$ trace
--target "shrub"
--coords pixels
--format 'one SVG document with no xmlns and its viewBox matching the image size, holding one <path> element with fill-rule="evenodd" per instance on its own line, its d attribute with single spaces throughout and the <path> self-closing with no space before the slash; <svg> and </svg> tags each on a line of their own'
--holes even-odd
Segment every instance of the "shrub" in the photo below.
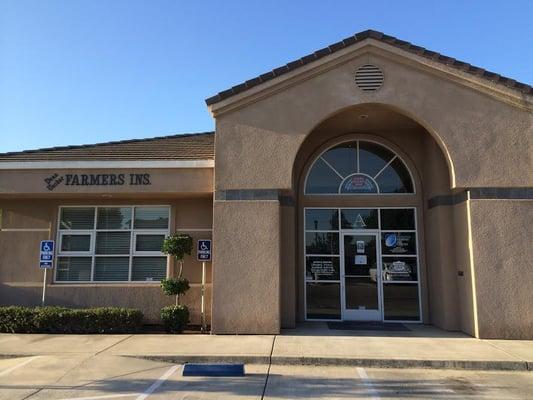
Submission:
<svg viewBox="0 0 533 400">
<path fill-rule="evenodd" d="M 186 254 L 190 255 L 192 251 L 193 245 L 192 237 L 186 234 L 176 233 L 165 238 L 161 251 L 165 254 L 172 256 L 178 261 L 180 265 L 178 277 L 174 278 L 165 279 L 161 281 L 161 286 L 162 290 L 165 295 L 175 295 L 175 306 L 164 307 L 161 311 L 161 318 L 166 331 L 173 333 L 178 333 L 182 331 L 185 326 L 189 321 L 189 311 L 186 305 L 180 305 L 180 296 L 186 292 L 190 288 L 188 280 L 182 276 L 183 270 L 183 261 Z"/>
<path fill-rule="evenodd" d="M 61 307 L 30 307 L 10 306 L 8 307 L 0 307 L 0 332 L 17 333 L 126 333 L 137 332 L 141 326 L 143 315 L 141 311 L 134 309 L 111 307 L 80 309 L 72 309 Z"/>
<path fill-rule="evenodd" d="M 167 254 L 177 259 L 175 260 L 182 261 L 185 257 L 185 255 L 191 255 L 193 243 L 192 237 L 189 235 L 176 233 L 167 237 L 166 237 L 163 243 L 161 251 L 165 254 Z"/>
<path fill-rule="evenodd" d="M 181 333 L 189 321 L 189 311 L 187 307 L 183 305 L 178 305 L 176 306 L 171 306 L 165 307 L 161 309 L 161 319 L 165 328 L 166 332 L 171 333 Z"/>
<path fill-rule="evenodd" d="M 5 333 L 27 333 L 36 332 L 37 328 L 35 324 L 36 309 L 34 308 L 14 306 L 9 306 L 7 307 L 0 307 L 0 332 Z"/>
<path fill-rule="evenodd" d="M 170 278 L 161 280 L 161 286 L 162 290 L 165 295 L 176 295 L 176 306 L 180 305 L 179 304 L 179 296 L 189 290 L 190 287 L 189 282 L 186 278 L 180 277 L 175 278 Z"/>
</svg>

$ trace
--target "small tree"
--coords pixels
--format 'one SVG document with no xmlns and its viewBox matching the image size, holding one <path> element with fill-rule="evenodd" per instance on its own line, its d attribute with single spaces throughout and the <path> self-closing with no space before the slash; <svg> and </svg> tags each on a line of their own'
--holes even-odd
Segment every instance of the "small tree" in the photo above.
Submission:
<svg viewBox="0 0 533 400">
<path fill-rule="evenodd" d="M 161 280 L 161 285 L 163 292 L 167 295 L 176 295 L 176 306 L 180 305 L 180 295 L 185 293 L 190 288 L 188 280 L 182 277 L 183 271 L 183 261 L 186 255 L 190 255 L 192 251 L 193 241 L 189 235 L 176 233 L 166 238 L 165 239 L 162 246 L 162 252 L 175 258 L 180 263 L 178 278 L 172 278 Z"/>
</svg>

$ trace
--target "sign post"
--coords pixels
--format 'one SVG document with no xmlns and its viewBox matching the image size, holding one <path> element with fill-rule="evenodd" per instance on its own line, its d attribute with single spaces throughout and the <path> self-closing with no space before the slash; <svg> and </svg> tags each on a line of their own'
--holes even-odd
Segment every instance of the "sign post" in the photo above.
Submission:
<svg viewBox="0 0 533 400">
<path fill-rule="evenodd" d="M 53 268 L 54 249 L 54 245 L 55 245 L 53 240 L 44 240 L 40 242 L 40 256 L 39 265 L 40 269 L 44 270 L 42 298 L 41 306 L 45 306 L 46 287 L 47 275 L 47 270 Z"/>
<path fill-rule="evenodd" d="M 206 332 L 207 328 L 206 324 L 205 309 L 205 294 L 206 272 L 206 262 L 211 262 L 211 251 L 212 247 L 211 244 L 211 240 L 205 239 L 199 239 L 197 246 L 197 260 L 202 262 L 202 273 L 201 296 L 201 331 Z"/>
</svg>

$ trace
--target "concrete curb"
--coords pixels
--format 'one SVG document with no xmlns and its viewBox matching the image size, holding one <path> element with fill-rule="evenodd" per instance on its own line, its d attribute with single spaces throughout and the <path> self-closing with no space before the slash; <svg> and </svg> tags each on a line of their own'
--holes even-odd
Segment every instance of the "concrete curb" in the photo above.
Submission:
<svg viewBox="0 0 533 400">
<path fill-rule="evenodd" d="M 304 365 L 343 366 L 355 366 L 373 368 L 394 368 L 401 369 L 414 368 L 471 370 L 529 371 L 526 361 L 493 361 L 449 360 L 400 359 L 348 358 L 316 357 L 276 357 L 272 359 L 272 364 L 287 365 Z"/>
<path fill-rule="evenodd" d="M 33 354 L 0 354 L 0 360 L 3 359 L 7 359 L 25 357 L 30 357 L 35 355 Z"/>
<path fill-rule="evenodd" d="M 349 366 L 375 368 L 393 368 L 404 369 L 408 368 L 441 369 L 474 370 L 499 371 L 532 371 L 533 364 L 524 361 L 493 361 L 451 360 L 396 359 L 375 359 L 353 358 L 325 357 L 272 356 L 274 357 L 248 355 L 244 356 L 234 355 L 223 355 L 219 356 L 209 355 L 137 355 L 115 354 L 120 356 L 175 363 L 179 364 L 188 363 L 217 363 L 230 362 L 252 364 L 295 365 L 340 366 Z"/>
</svg>

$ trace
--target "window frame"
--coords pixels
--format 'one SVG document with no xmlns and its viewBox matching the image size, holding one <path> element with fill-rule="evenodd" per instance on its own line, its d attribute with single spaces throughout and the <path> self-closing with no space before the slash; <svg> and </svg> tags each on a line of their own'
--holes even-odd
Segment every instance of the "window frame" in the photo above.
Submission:
<svg viewBox="0 0 533 400">
<path fill-rule="evenodd" d="M 404 159 L 398 152 L 386 144 L 367 138 L 361 139 L 347 139 L 329 146 L 323 150 L 317 155 L 313 157 L 312 162 L 308 165 L 303 186 L 303 194 L 306 196 L 361 196 L 412 196 L 417 194 L 416 182 L 413 173 Z M 382 192 L 375 178 L 382 174 L 396 159 L 400 160 L 407 171 L 409 175 L 413 189 L 413 192 L 399 193 L 392 193 Z M 374 177 L 359 171 L 360 158 L 359 154 L 359 142 L 369 142 L 384 147 L 394 155 Z M 354 172 L 343 177 L 322 156 L 330 150 L 343 144 L 352 142 L 356 142 L 357 160 L 356 160 L 358 171 Z M 310 173 L 318 160 L 322 160 L 341 180 L 337 191 L 329 193 L 309 193 L 307 190 L 307 185 Z M 370 178 L 376 185 L 377 189 L 377 193 L 342 193 L 341 188 L 344 181 L 349 177 L 354 175 L 365 175 Z"/>
<path fill-rule="evenodd" d="M 63 230 L 59 231 L 58 242 L 58 246 L 57 253 L 63 256 L 90 256 L 94 253 L 95 249 L 95 238 L 94 231 L 84 230 Z M 62 251 L 63 236 L 88 236 L 90 237 L 89 250 L 85 251 Z"/>
<path fill-rule="evenodd" d="M 416 281 L 393 281 L 385 283 L 382 281 L 379 290 L 383 291 L 384 285 L 404 284 L 417 285 L 419 320 L 396 320 L 384 318 L 384 296 L 381 292 L 379 301 L 382 323 L 423 323 L 423 317 L 424 309 L 422 295 L 422 289 L 423 277 L 421 276 L 422 270 L 419 237 L 420 233 L 418 217 L 419 211 L 417 206 L 362 206 L 360 207 L 336 205 L 332 206 L 306 206 L 302 207 L 302 219 L 303 223 L 300 227 L 303 233 L 303 264 L 303 312 L 304 321 L 320 322 L 343 321 L 342 316 L 342 296 L 346 294 L 343 288 L 343 278 L 341 268 L 341 254 L 343 250 L 341 240 L 343 233 L 363 234 L 368 233 L 375 233 L 379 241 L 378 261 L 381 265 L 381 270 L 383 273 L 383 259 L 399 257 L 393 254 L 385 255 L 381 249 L 381 237 L 382 233 L 399 233 L 406 232 L 415 234 L 415 254 L 405 255 L 400 256 L 416 259 L 417 270 L 416 277 Z M 341 308 L 340 311 L 341 315 L 340 319 L 308 318 L 307 299 L 307 283 L 338 283 Z M 339 280 L 307 280 L 306 270 L 307 257 L 339 257 Z M 307 232 L 325 232 L 338 233 L 339 237 L 339 255 L 326 255 L 308 254 L 306 249 L 305 236 Z M 374 210 L 378 210 L 378 229 L 342 229 L 341 218 L 342 210 L 352 210 L 350 209 L 364 210 L 362 209 Z M 386 229 L 382 230 L 381 218 L 382 210 L 390 210 L 393 209 L 413 209 L 414 229 L 403 229 L 396 230 Z M 306 212 L 311 209 L 314 210 L 324 209 L 337 210 L 337 216 L 339 220 L 337 230 L 323 230 L 307 229 L 305 225 L 306 217 Z"/>
<path fill-rule="evenodd" d="M 166 266 L 165 277 L 168 277 L 168 273 L 169 257 L 160 252 L 153 251 L 145 252 L 135 250 L 136 246 L 136 238 L 137 234 L 149 234 L 169 236 L 171 223 L 172 211 L 171 206 L 167 204 L 149 204 L 145 205 L 141 204 L 126 205 L 122 204 L 102 205 L 60 205 L 58 209 L 57 224 L 57 245 L 55 255 L 57 265 L 60 257 L 91 257 L 91 267 L 90 280 L 78 281 L 57 280 L 58 269 L 54 267 L 54 284 L 89 284 L 93 285 L 122 284 L 128 285 L 133 284 L 159 284 L 160 280 L 132 280 L 133 270 L 133 261 L 134 257 L 166 257 Z M 94 280 L 96 261 L 96 257 L 128 257 L 128 279 L 116 281 Z M 128 254 L 96 254 L 96 237 L 98 232 L 130 232 L 130 245 Z M 98 217 L 98 208 L 131 208 L 131 225 L 129 229 L 97 229 Z M 88 229 L 84 230 L 77 229 L 75 230 L 61 229 L 61 223 L 62 209 L 67 208 L 94 208 L 94 218 L 92 230 Z M 166 208 L 168 211 L 168 222 L 167 229 L 158 228 L 154 229 L 134 229 L 135 213 L 137 208 Z M 90 235 L 90 251 L 65 252 L 61 250 L 63 235 Z"/>
<path fill-rule="evenodd" d="M 155 251 L 138 251 L 136 246 L 137 242 L 137 235 L 161 235 L 168 236 L 168 232 L 158 229 L 151 230 L 143 229 L 133 230 L 132 241 L 132 251 L 131 256 L 157 256 L 161 254 L 161 252 Z"/>
</svg>

